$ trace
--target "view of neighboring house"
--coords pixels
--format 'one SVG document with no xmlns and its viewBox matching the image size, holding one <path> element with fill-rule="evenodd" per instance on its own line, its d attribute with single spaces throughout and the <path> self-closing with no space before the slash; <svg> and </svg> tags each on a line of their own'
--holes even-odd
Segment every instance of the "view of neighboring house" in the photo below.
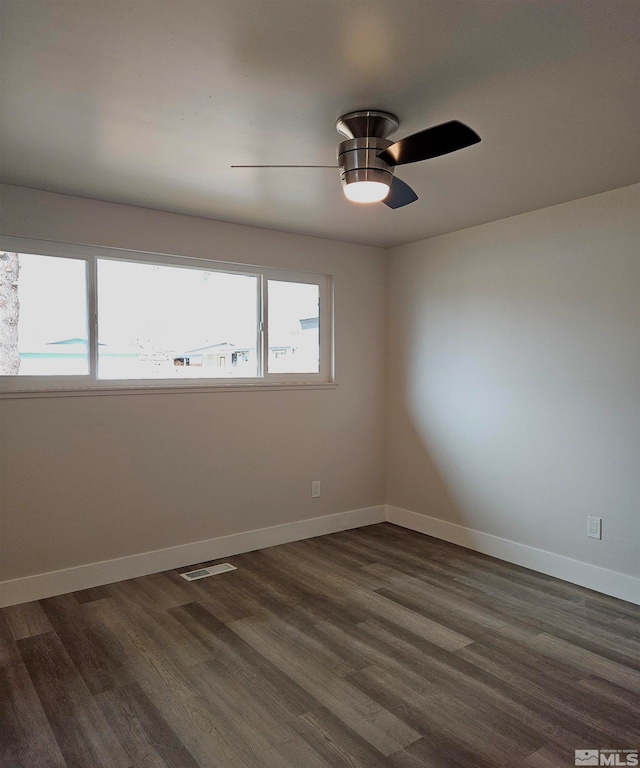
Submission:
<svg viewBox="0 0 640 768">
<path fill-rule="evenodd" d="M 20 349 L 20 374 L 25 375 L 76 375 L 88 372 L 88 357 L 87 340 L 80 338 L 68 338 L 50 342 L 46 344 L 38 344 L 33 342 Z"/>
<path fill-rule="evenodd" d="M 173 356 L 173 366 L 189 366 L 226 368 L 230 366 L 241 367 L 249 367 L 247 363 L 253 363 L 254 368 L 256 359 L 255 348 L 245 347 L 239 347 L 229 342 L 221 342 L 183 351 Z"/>
<path fill-rule="evenodd" d="M 182 376 L 196 377 L 255 376 L 257 368 L 257 345 L 238 345 L 227 341 L 194 346 L 189 345 L 173 350 L 155 350 L 99 342 L 98 357 L 101 378 L 167 377 Z M 77 337 L 57 340 L 44 344 L 32 344 L 20 350 L 21 375 L 75 375 L 89 372 L 87 339 Z M 269 348 L 270 369 L 280 373 L 317 370 L 319 349 L 319 317 L 300 318 L 297 328 L 290 330 L 288 339 L 278 338 Z M 186 372 L 187 367 L 195 370 Z"/>
</svg>

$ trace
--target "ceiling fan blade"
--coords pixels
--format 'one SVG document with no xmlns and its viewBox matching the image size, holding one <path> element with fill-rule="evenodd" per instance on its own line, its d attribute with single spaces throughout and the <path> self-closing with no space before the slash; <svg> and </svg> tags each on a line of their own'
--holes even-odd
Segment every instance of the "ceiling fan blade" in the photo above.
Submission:
<svg viewBox="0 0 640 768">
<path fill-rule="evenodd" d="M 329 168 L 336 169 L 340 166 L 334 165 L 231 165 L 230 168 Z"/>
<path fill-rule="evenodd" d="M 403 207 L 417 200 L 418 197 L 412 188 L 399 178 L 394 177 L 388 195 L 382 202 L 392 209 Z"/>
<path fill-rule="evenodd" d="M 424 130 L 399 140 L 380 153 L 378 157 L 393 166 L 411 163 L 433 158 L 455 151 L 480 142 L 480 137 L 469 127 L 458 121 L 451 121 Z"/>
</svg>

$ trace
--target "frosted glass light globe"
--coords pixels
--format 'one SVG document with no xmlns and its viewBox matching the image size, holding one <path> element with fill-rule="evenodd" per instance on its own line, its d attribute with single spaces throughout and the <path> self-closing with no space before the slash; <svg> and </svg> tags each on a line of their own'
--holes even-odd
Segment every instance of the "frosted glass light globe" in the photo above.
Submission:
<svg viewBox="0 0 640 768">
<path fill-rule="evenodd" d="M 385 183 L 374 181 L 358 181 L 344 185 L 344 194 L 350 201 L 364 203 L 378 202 L 386 198 L 389 192 L 390 187 Z"/>
</svg>

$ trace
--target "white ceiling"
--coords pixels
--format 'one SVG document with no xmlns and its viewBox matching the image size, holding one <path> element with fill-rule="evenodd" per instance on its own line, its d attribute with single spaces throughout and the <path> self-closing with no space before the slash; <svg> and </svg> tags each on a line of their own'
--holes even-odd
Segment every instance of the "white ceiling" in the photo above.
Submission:
<svg viewBox="0 0 640 768">
<path fill-rule="evenodd" d="M 637 40 L 640 34 L 640 2 L 613 0 L 123 0 L 2 0 L 1 182 L 259 226 L 388 247 L 623 186 L 640 180 L 640 111 Z M 338 140 L 334 121 L 343 113 L 365 107 L 395 112 L 402 123 L 394 139 L 454 118 L 478 131 L 483 142 L 456 153 L 396 170 L 417 191 L 420 201 L 395 212 L 380 204 L 364 206 L 345 201 L 336 169 L 230 169 L 230 164 L 334 163 Z"/>
</svg>

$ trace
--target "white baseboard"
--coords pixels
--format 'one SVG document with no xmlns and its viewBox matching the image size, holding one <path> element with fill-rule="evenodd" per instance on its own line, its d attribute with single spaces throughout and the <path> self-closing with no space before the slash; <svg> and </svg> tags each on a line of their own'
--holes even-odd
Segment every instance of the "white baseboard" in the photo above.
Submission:
<svg viewBox="0 0 640 768">
<path fill-rule="evenodd" d="M 0 607 L 22 603 L 221 558 L 268 547 L 386 521 L 440 539 L 636 604 L 640 605 L 640 579 L 624 574 L 445 521 L 392 506 L 386 505 L 355 510 L 278 525 L 71 568 L 0 582 Z"/>
<path fill-rule="evenodd" d="M 238 554 L 290 542 L 373 524 L 385 521 L 385 506 L 377 506 L 334 514 L 253 530 L 134 555 L 16 579 L 0 582 L 0 607 L 8 606 L 102 585 Z"/>
<path fill-rule="evenodd" d="M 386 505 L 386 520 L 391 523 L 468 548 L 481 553 L 608 595 L 640 605 L 640 578 L 635 577 L 560 555 L 428 516 Z"/>
</svg>

